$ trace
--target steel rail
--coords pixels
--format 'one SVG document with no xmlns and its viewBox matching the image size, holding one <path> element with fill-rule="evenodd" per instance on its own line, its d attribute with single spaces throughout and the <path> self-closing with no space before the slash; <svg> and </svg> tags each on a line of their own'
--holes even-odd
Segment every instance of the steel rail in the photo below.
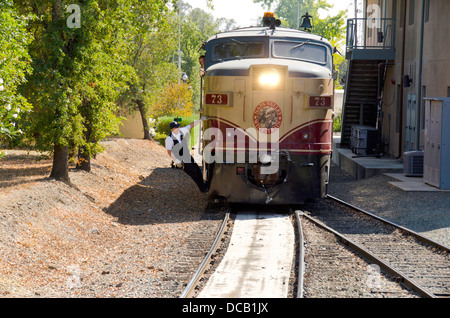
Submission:
<svg viewBox="0 0 450 318">
<path fill-rule="evenodd" d="M 212 255 L 217 249 L 221 239 L 225 231 L 230 215 L 231 208 L 228 208 L 221 226 L 211 247 L 209 251 L 206 255 L 199 267 L 193 276 L 183 292 L 179 298 L 187 298 L 193 296 L 194 290 L 206 269 L 211 260 Z"/>
<path fill-rule="evenodd" d="M 450 252 L 450 247 L 441 244 L 437 242 L 425 237 L 414 231 L 392 222 L 378 216 L 372 213 L 362 209 L 331 195 L 327 195 L 327 197 L 335 201 L 353 209 L 376 219 L 386 224 L 390 225 L 399 229 L 404 233 L 413 236 L 421 241 L 435 246 L 443 250 L 443 251 Z"/>
<path fill-rule="evenodd" d="M 300 216 L 303 215 L 303 211 L 296 210 L 295 213 L 296 218 L 297 222 L 298 232 L 299 241 L 298 254 L 298 281 L 297 294 L 297 298 L 303 298 L 304 273 L 305 272 L 304 253 L 304 239 L 302 227 L 301 220 Z"/>
<path fill-rule="evenodd" d="M 391 266 L 375 255 L 360 245 L 350 239 L 344 235 L 338 232 L 319 221 L 303 213 L 302 216 L 326 230 L 332 233 L 340 239 L 345 245 L 349 246 L 369 260 L 375 263 L 385 270 L 389 274 L 395 277 L 401 278 L 401 282 L 403 283 L 418 293 L 422 296 L 428 298 L 436 298 L 436 296 L 422 286 L 421 286 L 414 280 L 408 277 L 400 271 Z"/>
</svg>

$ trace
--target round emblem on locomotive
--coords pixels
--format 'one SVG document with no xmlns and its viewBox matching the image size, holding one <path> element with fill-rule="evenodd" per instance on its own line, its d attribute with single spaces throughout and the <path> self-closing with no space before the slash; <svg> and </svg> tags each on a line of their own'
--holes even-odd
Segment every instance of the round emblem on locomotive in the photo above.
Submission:
<svg viewBox="0 0 450 318">
<path fill-rule="evenodd" d="M 275 102 L 269 101 L 264 101 L 259 104 L 255 109 L 253 116 L 253 120 L 254 124 L 257 129 L 266 128 L 269 135 L 272 131 L 272 129 L 276 129 L 280 127 L 282 122 L 282 113 L 281 109 Z"/>
</svg>

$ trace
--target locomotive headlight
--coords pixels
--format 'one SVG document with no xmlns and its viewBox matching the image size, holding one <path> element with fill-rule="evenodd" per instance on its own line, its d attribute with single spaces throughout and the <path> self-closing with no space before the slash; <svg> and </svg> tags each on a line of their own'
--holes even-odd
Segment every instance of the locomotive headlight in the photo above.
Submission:
<svg viewBox="0 0 450 318">
<path fill-rule="evenodd" d="M 259 77 L 259 84 L 262 86 L 273 88 L 277 86 L 280 82 L 281 78 L 280 75 L 277 70 L 273 69 L 272 69 L 262 73 Z"/>
</svg>

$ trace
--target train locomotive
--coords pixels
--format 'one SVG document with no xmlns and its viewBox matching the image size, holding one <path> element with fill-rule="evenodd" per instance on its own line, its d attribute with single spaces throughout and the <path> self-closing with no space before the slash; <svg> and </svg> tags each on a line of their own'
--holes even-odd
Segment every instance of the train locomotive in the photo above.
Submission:
<svg viewBox="0 0 450 318">
<path fill-rule="evenodd" d="M 204 46 L 205 51 L 204 74 L 202 84 L 202 135 L 203 178 L 210 184 L 209 195 L 223 198 L 232 203 L 271 204 L 303 204 L 306 199 L 325 197 L 327 189 L 332 149 L 332 130 L 334 95 L 333 47 L 326 39 L 308 32 L 280 27 L 271 13 L 265 15 L 266 26 L 242 28 L 217 34 L 209 39 Z"/>
</svg>

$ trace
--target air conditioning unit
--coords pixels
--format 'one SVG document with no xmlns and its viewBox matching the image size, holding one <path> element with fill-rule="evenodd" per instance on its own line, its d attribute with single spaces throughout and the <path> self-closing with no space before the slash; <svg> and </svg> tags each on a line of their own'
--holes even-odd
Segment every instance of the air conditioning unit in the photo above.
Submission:
<svg viewBox="0 0 450 318">
<path fill-rule="evenodd" d="M 377 145 L 377 129 L 373 127 L 360 125 L 351 125 L 351 146 L 352 152 L 358 155 L 369 155 L 374 153 Z"/>
<path fill-rule="evenodd" d="M 409 151 L 404 153 L 404 174 L 405 176 L 416 177 L 421 177 L 423 176 L 424 168 L 424 152 L 419 150 L 417 151 Z"/>
</svg>

